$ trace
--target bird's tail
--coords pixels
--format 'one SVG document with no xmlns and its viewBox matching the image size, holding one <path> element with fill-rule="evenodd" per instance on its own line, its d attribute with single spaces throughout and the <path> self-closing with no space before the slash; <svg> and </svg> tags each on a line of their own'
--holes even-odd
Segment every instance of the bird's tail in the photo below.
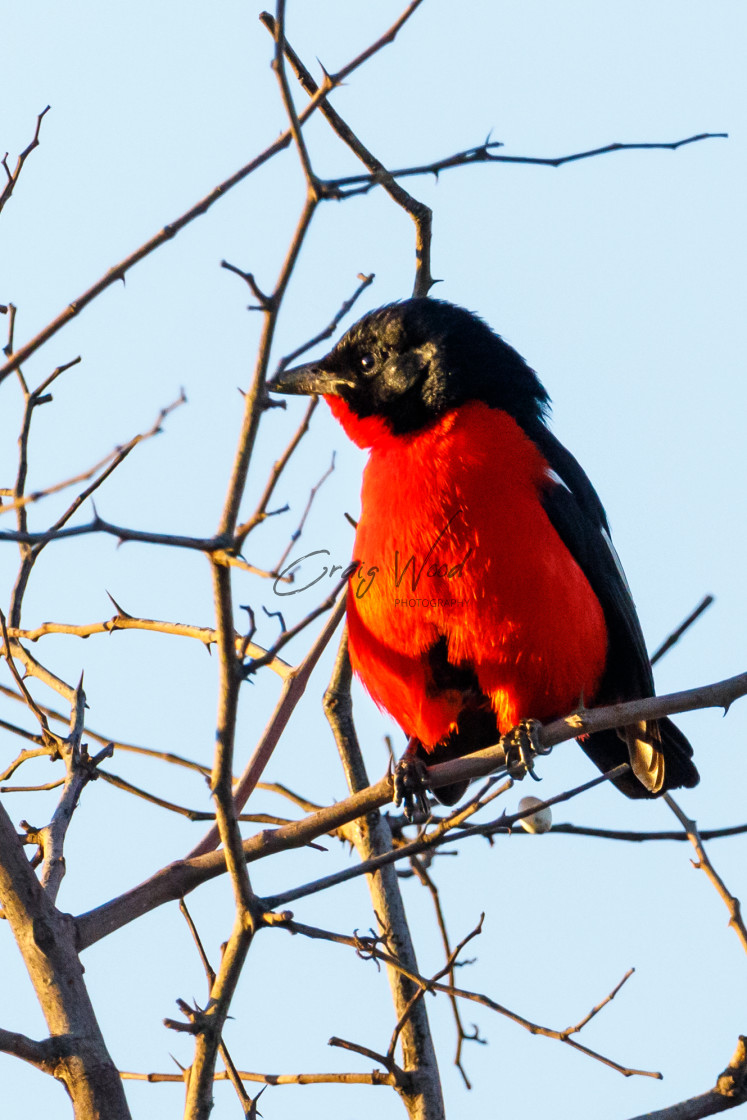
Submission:
<svg viewBox="0 0 747 1120">
<path fill-rule="evenodd" d="M 655 798 L 672 789 L 695 787 L 699 780 L 699 774 L 692 761 L 692 748 L 686 737 L 668 717 L 653 721 L 643 722 L 618 730 L 612 729 L 594 733 L 580 742 L 581 747 L 599 769 L 605 772 L 627 761 L 631 766 L 631 772 L 614 781 L 617 788 L 630 798 Z"/>
</svg>

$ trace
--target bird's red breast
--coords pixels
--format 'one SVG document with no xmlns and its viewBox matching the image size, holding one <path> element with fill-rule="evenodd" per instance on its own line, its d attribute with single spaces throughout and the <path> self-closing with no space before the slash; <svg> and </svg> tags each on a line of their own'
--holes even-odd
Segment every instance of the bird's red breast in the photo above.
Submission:
<svg viewBox="0 0 747 1120">
<path fill-rule="evenodd" d="M 471 668 L 492 707 L 502 734 L 523 718 L 553 719 L 594 698 L 606 663 L 607 633 L 603 611 L 587 579 L 551 523 L 539 499 L 545 489 L 557 485 L 541 452 L 509 414 L 478 401 L 467 402 L 417 431 L 395 435 L 383 418 L 356 416 L 338 396 L 326 399 L 351 439 L 371 450 L 363 478 L 361 515 L 353 553 L 367 577 L 351 581 L 348 612 L 351 663 L 376 703 L 393 715 L 404 731 L 430 750 L 449 734 L 467 700 L 462 690 L 435 683 L 429 650 L 445 639 L 449 664 Z"/>
</svg>

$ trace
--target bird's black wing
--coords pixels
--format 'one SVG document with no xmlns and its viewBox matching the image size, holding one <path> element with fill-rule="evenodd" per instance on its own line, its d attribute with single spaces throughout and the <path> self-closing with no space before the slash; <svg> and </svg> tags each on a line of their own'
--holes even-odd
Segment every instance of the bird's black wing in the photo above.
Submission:
<svg viewBox="0 0 747 1120">
<path fill-rule="evenodd" d="M 542 423 L 530 435 L 541 451 L 551 471 L 541 502 L 553 526 L 584 573 L 603 610 L 608 634 L 608 648 L 605 672 L 594 702 L 602 705 L 654 695 L 652 670 L 635 606 L 619 560 L 611 541 L 605 510 L 588 477 L 573 456 Z M 663 719 L 593 734 L 581 741 L 581 746 L 600 769 L 607 770 L 629 760 L 634 772 L 614 783 L 630 797 L 652 797 L 669 789 L 696 785 L 698 774 L 691 761 L 692 749 L 686 738 L 670 720 Z"/>
</svg>

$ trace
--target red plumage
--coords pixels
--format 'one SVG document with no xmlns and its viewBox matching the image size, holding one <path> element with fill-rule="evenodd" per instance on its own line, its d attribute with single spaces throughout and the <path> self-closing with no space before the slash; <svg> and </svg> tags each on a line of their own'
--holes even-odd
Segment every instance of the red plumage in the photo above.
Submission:
<svg viewBox="0 0 747 1120">
<path fill-rule="evenodd" d="M 422 430 L 395 436 L 384 421 L 369 417 L 361 423 L 339 398 L 328 399 L 333 411 L 353 440 L 371 449 L 364 475 L 354 554 L 365 570 L 379 569 L 358 588 L 366 592 L 356 599 L 352 585 L 348 611 L 351 664 L 378 705 L 394 715 L 403 730 L 430 751 L 454 729 L 464 701 L 460 691 L 435 689 L 427 654 L 441 636 L 446 636 L 449 663 L 470 665 L 495 714 L 502 734 L 527 717 L 548 720 L 570 712 L 581 700 L 594 698 L 604 668 L 607 642 L 604 614 L 585 576 L 554 529 L 539 499 L 552 482 L 545 458 L 508 414 L 474 401 L 449 412 Z"/>
<path fill-rule="evenodd" d="M 579 704 L 608 703 L 654 695 L 651 668 L 633 601 L 611 542 L 605 511 L 587 476 L 546 425 L 549 397 L 535 374 L 519 355 L 477 317 L 448 303 L 414 298 L 373 312 L 355 325 L 323 360 L 280 373 L 269 386 L 279 392 L 321 393 L 351 439 L 369 451 L 354 553 L 362 578 L 352 578 L 348 601 L 351 664 L 377 704 L 392 714 L 410 739 L 408 753 L 444 760 L 485 747 L 526 719 L 546 721 L 571 713 Z M 699 781 L 688 741 L 669 719 L 659 719 L 589 735 L 580 745 L 605 772 L 629 760 L 631 770 L 614 781 L 628 797 L 649 797 Z M 436 792 L 449 803 L 461 794 L 461 786 Z"/>
</svg>

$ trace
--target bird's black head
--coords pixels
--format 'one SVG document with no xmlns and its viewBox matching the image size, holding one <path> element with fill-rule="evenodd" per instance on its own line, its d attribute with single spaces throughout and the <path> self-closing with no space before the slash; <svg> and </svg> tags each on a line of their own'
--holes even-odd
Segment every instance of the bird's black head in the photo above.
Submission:
<svg viewBox="0 0 747 1120">
<path fill-rule="evenodd" d="M 479 400 L 510 413 L 523 427 L 541 420 L 550 400 L 536 375 L 521 357 L 477 316 L 448 302 L 424 298 L 415 298 L 382 307 L 357 322 L 325 357 L 307 365 L 283 371 L 267 385 L 274 392 L 317 394 L 340 398 L 359 419 L 375 415 L 386 419 L 396 435 L 417 430 L 465 401 Z"/>
</svg>

